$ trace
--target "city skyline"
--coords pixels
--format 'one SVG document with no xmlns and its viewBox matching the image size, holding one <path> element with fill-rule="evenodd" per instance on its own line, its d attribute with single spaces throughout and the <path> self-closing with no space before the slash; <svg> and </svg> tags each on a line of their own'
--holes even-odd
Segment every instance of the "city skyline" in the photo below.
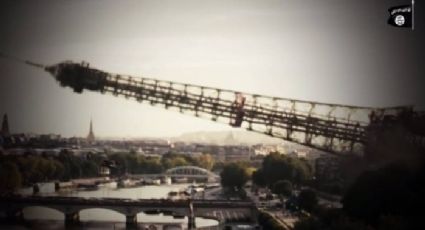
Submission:
<svg viewBox="0 0 425 230">
<path fill-rule="evenodd" d="M 1 10 L 1 27 L 5 33 L 0 39 L 0 51 L 46 64 L 53 64 L 69 59 L 75 61 L 86 60 L 92 66 L 109 72 L 120 73 L 236 90 L 280 97 L 353 105 L 380 107 L 398 105 L 415 105 L 423 108 L 421 72 L 425 66 L 420 65 L 420 56 L 423 51 L 418 44 L 423 40 L 423 25 L 418 24 L 414 32 L 392 28 L 386 25 L 388 7 L 392 6 L 398 1 L 342 3 L 338 1 L 325 1 L 318 3 L 307 1 L 273 1 L 262 3 L 254 1 L 214 2 L 200 4 L 195 1 L 167 2 L 160 4 L 148 1 L 127 1 L 117 6 L 109 2 L 62 2 L 42 1 L 36 4 L 8 2 Z M 134 101 L 87 92 L 80 95 L 60 87 L 46 72 L 1 59 L 0 64 L 3 74 L 0 86 L 0 113 L 9 113 L 11 127 L 15 132 L 58 133 L 68 137 L 86 135 L 88 117 L 96 120 L 98 136 L 145 137 L 177 136 L 187 132 L 233 130 L 229 126 L 138 103 Z"/>
<path fill-rule="evenodd" d="M 220 144 L 238 145 L 239 144 L 245 145 L 266 144 L 278 144 L 289 143 L 283 140 L 258 133 L 254 133 L 242 130 L 207 131 L 189 132 L 183 133 L 177 136 L 160 136 L 156 137 L 142 136 L 135 137 L 115 136 L 98 136 L 95 131 L 93 120 L 90 119 L 89 127 L 85 133 L 73 136 L 64 136 L 60 133 L 42 133 L 24 132 L 20 133 L 14 132 L 12 127 L 12 132 L 9 131 L 9 120 L 7 114 L 3 114 L 2 128 L 0 134 L 6 136 L 15 135 L 19 136 L 23 134 L 31 136 L 32 135 L 58 135 L 64 138 L 74 138 L 85 139 L 90 143 L 95 143 L 96 141 L 123 140 L 146 140 L 153 139 L 176 142 L 198 143 L 211 144 L 215 145 Z"/>
</svg>

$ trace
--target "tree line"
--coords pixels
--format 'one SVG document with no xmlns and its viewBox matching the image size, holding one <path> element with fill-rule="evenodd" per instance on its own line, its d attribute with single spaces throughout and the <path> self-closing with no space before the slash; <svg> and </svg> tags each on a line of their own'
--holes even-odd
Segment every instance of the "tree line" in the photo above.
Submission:
<svg viewBox="0 0 425 230">
<path fill-rule="evenodd" d="M 108 159 L 115 162 L 117 166 L 111 170 L 113 175 L 134 174 L 153 174 L 165 172 L 168 169 L 180 166 L 190 166 L 188 165 L 196 166 L 210 170 L 212 169 L 215 163 L 213 157 L 209 154 L 202 154 L 199 156 L 193 156 L 171 152 L 168 152 L 160 157 L 156 157 L 132 154 L 130 153 L 116 153 L 109 155 Z"/>
<path fill-rule="evenodd" d="M 161 173 L 170 168 L 180 166 L 193 165 L 208 169 L 212 169 L 214 165 L 214 161 L 210 154 L 203 154 L 199 156 L 191 156 L 169 152 L 160 157 L 154 157 L 134 154 L 130 152 L 112 153 L 106 154 L 88 153 L 78 156 L 68 150 L 64 150 L 56 155 L 49 155 L 45 154 L 37 155 L 30 153 L 26 153 L 22 155 L 0 155 L 0 193 L 11 192 L 16 190 L 24 186 L 28 186 L 40 182 L 53 181 L 57 180 L 62 181 L 67 181 L 71 179 L 94 177 L 99 176 L 99 169 L 105 160 L 112 161 L 115 163 L 115 167 L 111 168 L 111 176 L 121 176 L 127 173 L 132 174 L 150 174 Z"/>
</svg>

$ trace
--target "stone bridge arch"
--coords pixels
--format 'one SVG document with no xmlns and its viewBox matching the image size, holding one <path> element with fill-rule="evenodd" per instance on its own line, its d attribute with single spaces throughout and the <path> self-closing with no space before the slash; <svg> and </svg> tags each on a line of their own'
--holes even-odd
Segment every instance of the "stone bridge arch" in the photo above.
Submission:
<svg viewBox="0 0 425 230">
<path fill-rule="evenodd" d="M 29 205 L 27 206 L 16 207 L 10 211 L 15 210 L 17 210 L 14 212 L 22 212 L 22 217 L 29 218 L 31 219 L 32 216 L 36 216 L 36 219 L 54 219 L 63 220 L 65 219 L 65 214 L 62 209 L 59 208 L 54 206 L 42 205 Z M 58 218 L 54 218 L 57 214 Z M 52 214 L 53 214 L 53 218 L 52 218 Z M 14 214 L 18 214 L 19 216 L 19 213 Z M 44 218 L 47 217 L 49 218 Z"/>
<path fill-rule="evenodd" d="M 85 216 L 84 214 L 89 215 L 96 215 L 94 211 L 102 210 L 102 216 L 96 216 L 95 218 L 99 219 L 101 221 L 126 221 L 126 217 L 125 213 L 122 212 L 110 207 L 90 207 L 86 208 L 83 208 L 79 210 L 80 221 L 84 215 Z M 112 214 L 118 214 L 117 217 L 112 217 Z M 117 219 L 112 219 L 115 218 Z"/>
</svg>

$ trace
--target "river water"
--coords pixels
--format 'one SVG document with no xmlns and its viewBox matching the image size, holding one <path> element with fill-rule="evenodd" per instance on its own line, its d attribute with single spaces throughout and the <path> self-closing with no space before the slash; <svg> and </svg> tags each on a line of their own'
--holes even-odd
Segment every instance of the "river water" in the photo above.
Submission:
<svg viewBox="0 0 425 230">
<path fill-rule="evenodd" d="M 167 198 L 169 191 L 179 191 L 185 189 L 190 184 L 156 185 L 150 185 L 133 188 L 123 188 L 117 189 L 115 184 L 108 186 L 102 187 L 98 190 L 94 191 L 82 191 L 84 190 L 74 191 L 54 192 L 54 183 L 48 183 L 44 184 L 40 184 L 40 196 L 68 196 L 81 197 L 104 198 L 104 197 L 115 198 L 146 199 L 156 199 Z M 112 210 L 102 209 L 88 209 L 80 211 L 80 219 L 85 229 L 116 229 L 125 228 L 125 216 Z M 63 229 L 63 224 L 64 216 L 61 212 L 51 209 L 37 206 L 25 208 L 23 211 L 25 219 L 28 220 L 29 225 L 26 227 L 33 228 L 37 228 L 43 225 L 48 225 L 39 229 Z M 157 215 L 148 215 L 140 212 L 137 216 L 138 223 L 150 223 L 148 224 L 159 226 L 163 223 L 172 223 L 186 227 L 187 225 L 187 216 L 183 219 L 176 219 L 171 216 L 165 216 L 161 214 Z M 218 225 L 218 221 L 210 219 L 200 218 L 196 218 L 195 222 L 197 227 L 212 227 Z M 32 189 L 22 189 L 21 194 L 31 195 Z M 17 226 L 8 226 L 17 229 Z M 160 227 L 156 229 L 162 229 Z M 24 228 L 24 226 L 19 226 Z"/>
</svg>

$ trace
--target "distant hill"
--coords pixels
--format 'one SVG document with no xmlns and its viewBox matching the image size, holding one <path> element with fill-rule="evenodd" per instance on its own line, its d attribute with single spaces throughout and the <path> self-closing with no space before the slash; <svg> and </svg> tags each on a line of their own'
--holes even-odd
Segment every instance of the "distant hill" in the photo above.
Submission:
<svg viewBox="0 0 425 230">
<path fill-rule="evenodd" d="M 201 131 L 197 132 L 185 133 L 177 137 L 171 138 L 170 140 L 175 142 L 177 141 L 199 143 L 211 144 L 222 145 L 243 145 L 266 144 L 279 144 L 285 141 L 284 140 L 257 133 L 245 131 L 225 131 L 207 132 Z"/>
</svg>

